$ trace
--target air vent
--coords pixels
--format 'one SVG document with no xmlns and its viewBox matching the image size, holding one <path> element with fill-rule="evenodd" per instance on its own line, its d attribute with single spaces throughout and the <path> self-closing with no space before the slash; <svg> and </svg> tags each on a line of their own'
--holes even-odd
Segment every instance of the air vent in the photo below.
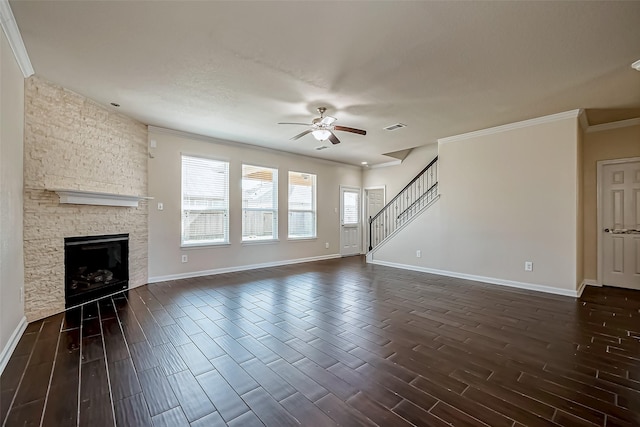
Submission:
<svg viewBox="0 0 640 427">
<path fill-rule="evenodd" d="M 319 146 L 315 148 L 315 150 L 320 151 L 328 148 L 328 146 Z"/>
<path fill-rule="evenodd" d="M 397 130 L 397 129 L 406 127 L 407 125 L 401 123 L 397 123 L 383 128 L 384 130 L 391 131 Z"/>
</svg>

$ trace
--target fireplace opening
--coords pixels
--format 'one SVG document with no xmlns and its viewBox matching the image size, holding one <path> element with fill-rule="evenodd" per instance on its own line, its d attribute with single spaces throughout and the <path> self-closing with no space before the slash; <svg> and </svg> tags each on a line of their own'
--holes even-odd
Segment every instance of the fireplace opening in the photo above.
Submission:
<svg viewBox="0 0 640 427">
<path fill-rule="evenodd" d="M 117 235 L 109 235 L 65 238 L 65 302 L 67 308 L 81 304 L 128 288 L 129 274 L 128 251 L 129 234 L 119 234 Z"/>
</svg>

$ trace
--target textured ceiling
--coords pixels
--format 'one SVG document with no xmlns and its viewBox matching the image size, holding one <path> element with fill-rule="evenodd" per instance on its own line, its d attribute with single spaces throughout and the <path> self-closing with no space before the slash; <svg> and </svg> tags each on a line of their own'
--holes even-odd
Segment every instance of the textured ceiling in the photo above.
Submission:
<svg viewBox="0 0 640 427">
<path fill-rule="evenodd" d="M 231 2 L 141 1 L 15 1 L 10 2 L 36 74 L 106 105 L 113 101 L 121 104 L 121 112 L 148 124 L 354 164 L 387 162 L 395 159 L 384 154 L 436 142 L 438 138 L 578 108 L 617 109 L 640 108 L 640 74 L 629 65 L 640 58 L 640 2 L 393 2 L 237 1 Z M 310 122 L 319 106 L 326 106 L 339 125 L 367 129 L 367 136 L 339 133 L 342 143 L 319 152 L 314 149 L 320 144 L 309 135 L 292 142 L 288 138 L 302 131 L 303 127 L 276 125 L 279 121 Z M 401 121 L 408 127 L 390 133 L 381 128 Z"/>
</svg>

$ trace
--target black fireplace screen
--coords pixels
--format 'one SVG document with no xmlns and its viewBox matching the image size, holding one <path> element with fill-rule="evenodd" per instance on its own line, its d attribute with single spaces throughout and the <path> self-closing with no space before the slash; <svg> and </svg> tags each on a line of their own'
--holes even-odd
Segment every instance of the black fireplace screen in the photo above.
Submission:
<svg viewBox="0 0 640 427">
<path fill-rule="evenodd" d="M 65 271 L 66 307 L 74 306 L 128 288 L 129 273 L 128 260 L 128 234 L 111 235 L 65 238 Z"/>
</svg>

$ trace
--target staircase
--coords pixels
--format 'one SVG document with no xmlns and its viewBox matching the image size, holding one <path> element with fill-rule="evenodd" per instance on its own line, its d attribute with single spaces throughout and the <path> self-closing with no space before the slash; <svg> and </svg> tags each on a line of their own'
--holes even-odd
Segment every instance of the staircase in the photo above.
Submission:
<svg viewBox="0 0 640 427">
<path fill-rule="evenodd" d="M 438 194 L 438 157 L 436 156 L 416 177 L 374 216 L 369 218 L 369 251 L 370 251 L 389 237 L 400 228 L 407 223 L 419 212 L 435 200 Z"/>
</svg>

